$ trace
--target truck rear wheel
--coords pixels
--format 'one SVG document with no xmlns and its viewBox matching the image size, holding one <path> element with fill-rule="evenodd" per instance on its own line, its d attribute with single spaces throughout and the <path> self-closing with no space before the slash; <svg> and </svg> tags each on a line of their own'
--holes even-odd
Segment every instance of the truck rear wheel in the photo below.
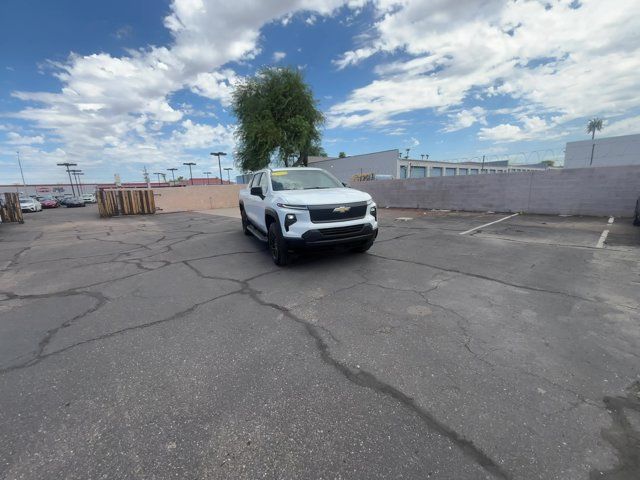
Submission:
<svg viewBox="0 0 640 480">
<path fill-rule="evenodd" d="M 276 265 L 281 266 L 287 265 L 289 261 L 289 252 L 281 231 L 278 224 L 275 221 L 270 224 L 268 232 L 268 243 L 269 249 L 272 259 Z"/>
</svg>

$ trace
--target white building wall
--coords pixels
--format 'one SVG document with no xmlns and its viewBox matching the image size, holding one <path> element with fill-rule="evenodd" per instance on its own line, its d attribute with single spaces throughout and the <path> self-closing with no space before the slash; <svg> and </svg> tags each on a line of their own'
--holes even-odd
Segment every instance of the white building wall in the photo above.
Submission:
<svg viewBox="0 0 640 480">
<path fill-rule="evenodd" d="M 322 168 L 330 172 L 340 180 L 344 182 L 350 182 L 353 175 L 373 173 L 378 174 L 391 175 L 396 179 L 398 175 L 398 159 L 399 153 L 397 149 L 367 154 L 350 156 L 343 158 L 329 158 L 325 160 L 313 161 L 309 162 L 310 167 Z"/>
<path fill-rule="evenodd" d="M 566 143 L 564 167 L 571 168 L 613 166 L 636 165 L 640 165 L 640 134 L 611 137 L 596 138 L 594 142 L 590 140 L 571 142 Z M 590 165 L 591 150 L 595 142 L 593 162 Z"/>
</svg>

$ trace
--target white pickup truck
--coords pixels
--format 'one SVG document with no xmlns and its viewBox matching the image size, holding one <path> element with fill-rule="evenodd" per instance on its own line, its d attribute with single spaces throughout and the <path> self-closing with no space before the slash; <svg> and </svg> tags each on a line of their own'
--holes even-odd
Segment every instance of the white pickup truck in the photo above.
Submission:
<svg viewBox="0 0 640 480">
<path fill-rule="evenodd" d="M 239 205 L 244 232 L 268 243 L 273 261 L 278 265 L 287 265 L 292 250 L 345 245 L 357 252 L 365 252 L 371 247 L 378 234 L 377 209 L 369 194 L 348 187 L 326 171 L 318 168 L 289 168 L 267 169 L 256 172 L 246 188 L 239 192 Z"/>
</svg>

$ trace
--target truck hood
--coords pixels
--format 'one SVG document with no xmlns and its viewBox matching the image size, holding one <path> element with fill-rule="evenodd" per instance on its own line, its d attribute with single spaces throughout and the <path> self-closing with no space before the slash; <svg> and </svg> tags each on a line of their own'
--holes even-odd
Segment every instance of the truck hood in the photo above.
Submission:
<svg viewBox="0 0 640 480">
<path fill-rule="evenodd" d="M 293 205 L 316 205 L 343 204 L 367 201 L 371 200 L 371 196 L 367 193 L 349 188 L 330 188 L 326 189 L 295 190 L 275 192 L 277 202 Z"/>
</svg>

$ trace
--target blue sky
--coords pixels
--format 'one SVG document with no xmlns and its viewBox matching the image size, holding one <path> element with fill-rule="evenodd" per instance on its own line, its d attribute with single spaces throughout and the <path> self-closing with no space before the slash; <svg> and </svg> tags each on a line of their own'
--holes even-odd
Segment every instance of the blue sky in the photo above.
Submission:
<svg viewBox="0 0 640 480">
<path fill-rule="evenodd" d="M 413 159 L 428 153 L 434 160 L 467 159 L 480 156 L 536 161 L 561 156 L 565 142 L 585 138 L 584 127 L 592 115 L 606 118 L 604 136 L 640 132 L 640 1 L 603 2 L 590 1 L 406 0 L 235 0 L 148 0 L 103 2 L 79 0 L 4 0 L 0 5 L 0 184 L 20 182 L 15 153 L 19 150 L 28 183 L 65 181 L 58 162 L 75 161 L 86 172 L 85 181 L 110 181 L 116 172 L 125 180 L 140 180 L 144 166 L 152 173 L 195 160 L 197 172 L 218 169 L 207 153 L 213 150 L 234 151 L 234 118 L 229 112 L 229 97 L 234 83 L 268 65 L 288 65 L 302 70 L 327 118 L 322 144 L 330 155 L 410 148 Z M 223 167 L 233 166 L 233 155 L 228 156 Z"/>
</svg>

